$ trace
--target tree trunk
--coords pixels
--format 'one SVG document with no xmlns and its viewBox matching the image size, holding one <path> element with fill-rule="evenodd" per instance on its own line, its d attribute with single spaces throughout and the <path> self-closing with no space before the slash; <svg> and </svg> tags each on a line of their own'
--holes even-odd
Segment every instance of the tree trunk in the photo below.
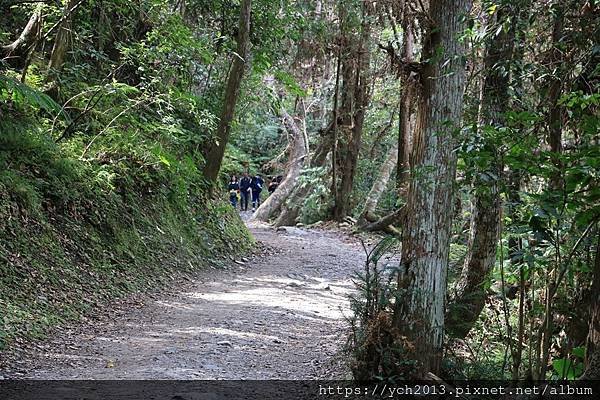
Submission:
<svg viewBox="0 0 600 400">
<path fill-rule="evenodd" d="M 561 203 L 563 194 L 562 188 L 563 184 L 562 175 L 563 164 L 561 160 L 562 146 L 562 116 L 563 108 L 560 102 L 563 84 L 562 80 L 552 74 L 549 79 L 546 95 L 549 107 L 548 124 L 548 135 L 547 139 L 551 152 L 551 156 L 555 169 L 549 180 L 548 190 L 557 203 Z M 554 328 L 552 296 L 548 295 L 552 284 L 548 284 L 544 319 L 540 330 L 541 334 L 540 347 L 541 356 L 537 373 L 539 379 L 545 378 L 550 358 L 551 339 L 553 334 Z M 563 37 L 564 19 L 564 9 L 562 4 L 556 3 L 554 9 L 554 14 L 552 36 L 552 49 L 550 56 L 549 64 L 560 70 L 564 61 L 563 53 L 560 49 Z M 556 277 L 557 270 L 561 265 L 556 259 L 555 267 L 550 276 L 548 282 L 553 282 Z"/>
<path fill-rule="evenodd" d="M 411 131 L 411 123 L 412 105 L 414 90 L 414 79 L 409 71 L 405 71 L 402 77 L 402 91 L 400 103 L 398 140 L 397 155 L 397 165 L 396 186 L 400 194 L 402 192 L 408 180 Z M 404 32 L 402 58 L 408 63 L 413 62 L 413 54 L 414 40 L 412 24 L 408 19 L 408 15 L 405 15 L 403 23 Z"/>
<path fill-rule="evenodd" d="M 229 73 L 220 120 L 216 134 L 216 142 L 211 142 L 207 147 L 205 155 L 206 163 L 203 170 L 204 176 L 212 186 L 217 180 L 226 146 L 229 140 L 230 126 L 233 119 L 236 104 L 248 54 L 250 28 L 251 6 L 251 0 L 242 0 L 241 5 L 237 43 L 237 52 L 234 56 L 232 66 Z"/>
<path fill-rule="evenodd" d="M 525 265 L 523 257 L 523 253 L 522 239 L 516 236 L 511 235 L 508 239 L 508 250 L 510 262 L 514 269 L 518 269 L 519 275 L 519 299 L 517 325 L 517 337 L 515 341 L 515 345 L 512 349 L 512 358 L 511 375 L 513 380 L 518 380 L 520 376 L 521 365 L 523 360 L 523 343 L 525 339 L 525 307 L 528 302 L 527 298 Z M 516 211 L 518 205 L 522 202 L 519 193 L 521 187 L 521 172 L 513 170 L 507 174 L 507 209 L 508 215 L 513 221 L 518 223 L 519 217 Z M 520 57 L 520 55 L 515 56 Z"/>
<path fill-rule="evenodd" d="M 2 51 L 1 53 L 2 59 L 7 61 L 11 65 L 20 68 L 26 65 L 28 56 L 40 35 L 42 24 L 42 14 L 38 7 L 31 16 L 26 26 L 15 41 L 8 45 L 0 47 Z"/>
<path fill-rule="evenodd" d="M 308 156 L 308 143 L 306 143 L 306 137 L 303 132 L 296 124 L 293 118 L 283 109 L 282 114 L 283 123 L 290 134 L 292 142 L 289 162 L 286 175 L 281 183 L 278 187 L 260 206 L 253 215 L 250 220 L 254 220 L 267 222 L 271 216 L 284 202 L 290 195 L 296 186 L 302 169 L 306 163 Z"/>
<path fill-rule="evenodd" d="M 600 233 L 598 236 L 593 275 L 593 280 L 591 292 L 589 327 L 586 350 L 586 357 L 585 361 L 586 369 L 581 379 L 590 380 L 600 380 Z"/>
<path fill-rule="evenodd" d="M 453 189 L 456 166 L 453 135 L 461 128 L 461 120 L 465 82 L 464 48 L 459 36 L 464 30 L 466 17 L 471 5 L 470 0 L 440 0 L 430 3 L 428 33 L 423 48 L 423 59 L 428 60 L 423 68 L 421 78 L 422 94 L 419 99 L 417 124 L 415 128 L 411 158 L 411 168 L 419 173 L 413 173 L 409 188 L 407 207 L 407 221 L 402 244 L 402 266 L 406 272 L 399 279 L 399 286 L 403 293 L 398 300 L 395 312 L 395 325 L 415 347 L 405 349 L 416 362 L 414 371 L 416 376 L 422 377 L 428 372 L 438 373 L 441 365 L 444 321 L 444 311 L 452 213 L 447 211 L 453 209 Z"/>
<path fill-rule="evenodd" d="M 373 221 L 377 219 L 376 214 L 376 208 L 380 198 L 386 188 L 398 160 L 398 143 L 396 142 L 388 151 L 386 158 L 380 167 L 380 171 L 378 176 L 374 182 L 370 191 L 367 195 L 363 210 L 362 211 L 358 220 L 358 225 L 360 226 L 364 225 L 369 221 Z"/>
<path fill-rule="evenodd" d="M 286 226 L 295 225 L 304 201 L 311 191 L 313 187 L 309 184 L 305 184 L 300 186 L 296 186 L 285 202 L 281 206 L 281 211 L 279 215 L 272 224 L 275 226 Z M 331 150 L 333 139 L 332 129 L 326 129 L 326 130 L 314 152 L 311 158 L 310 167 L 313 168 L 323 167 L 327 159 L 327 156 Z"/>
<path fill-rule="evenodd" d="M 548 128 L 548 142 L 556 170 L 550 179 L 550 189 L 561 193 L 556 193 L 557 198 L 562 196 L 562 176 L 561 171 L 563 167 L 560 157 L 563 149 L 562 142 L 562 122 L 563 107 L 560 102 L 562 92 L 563 80 L 558 76 L 551 75 L 548 85 L 546 95 L 549 103 Z M 564 59 L 562 50 L 560 48 L 563 32 L 564 19 L 562 6 L 558 5 L 555 10 L 554 25 L 553 24 L 552 40 L 551 63 L 559 68 Z"/>
<path fill-rule="evenodd" d="M 69 37 L 72 25 L 72 9 L 74 9 L 77 0 L 69 0 L 64 8 L 63 15 L 59 24 L 57 32 L 52 49 L 48 66 L 48 79 L 50 83 L 50 88 L 49 93 L 52 97 L 57 98 L 58 90 L 56 83 L 56 80 L 63 66 L 69 43 Z"/>
<path fill-rule="evenodd" d="M 504 115 L 509 109 L 509 75 L 502 66 L 511 62 L 515 33 L 514 29 L 502 29 L 497 36 L 490 36 L 487 41 L 484 60 L 485 76 L 482 89 L 479 117 L 479 135 L 484 142 L 482 153 L 490 159 L 486 168 L 476 170 L 476 176 L 474 184 L 474 197 L 472 207 L 468 252 L 457 287 L 457 292 L 450 305 L 446 317 L 448 331 L 453 336 L 463 338 L 467 335 L 477 320 L 484 307 L 491 275 L 495 262 L 497 242 L 499 238 L 502 208 L 502 204 L 499 191 L 499 184 L 502 168 L 493 139 L 487 139 L 484 132 L 486 127 L 500 128 L 505 124 Z M 496 22 L 491 24 L 492 29 L 512 22 L 518 15 L 518 7 L 505 4 L 501 6 L 495 14 Z"/>
<path fill-rule="evenodd" d="M 77 0 L 69 0 L 65 6 L 62 21 L 60 22 L 53 46 L 48 67 L 51 71 L 58 72 L 60 71 L 64 63 L 65 56 L 68 49 L 69 33 L 70 35 L 72 16 L 71 10 L 75 5 Z"/>
<path fill-rule="evenodd" d="M 359 152 L 361 145 L 363 124 L 369 100 L 368 73 L 370 61 L 370 40 L 371 32 L 370 23 L 367 18 L 369 14 L 371 5 L 369 2 L 362 2 L 362 11 L 363 11 L 360 35 L 356 43 L 352 43 L 354 37 L 345 37 L 344 40 L 349 41 L 345 49 L 342 60 L 342 75 L 343 83 L 341 95 L 341 106 L 338 114 L 341 122 L 340 130 L 341 136 L 341 141 L 335 144 L 335 155 L 334 162 L 341 175 L 338 186 L 334 189 L 334 204 L 332 212 L 333 220 L 340 221 L 347 216 L 350 210 L 350 194 L 352 190 Z M 347 16 L 347 11 L 341 14 L 346 17 L 341 23 L 344 24 Z M 338 185 L 336 180 L 333 185 Z"/>
<path fill-rule="evenodd" d="M 485 305 L 491 273 L 495 264 L 496 248 L 500 230 L 501 204 L 497 178 L 492 177 L 487 183 L 481 179 L 476 180 L 478 192 L 473 200 L 468 248 L 468 253 L 457 286 L 456 294 L 449 307 L 446 319 L 449 334 L 455 337 L 464 338 L 473 327 Z M 499 173 L 499 169 L 495 167 L 495 174 Z"/>
</svg>

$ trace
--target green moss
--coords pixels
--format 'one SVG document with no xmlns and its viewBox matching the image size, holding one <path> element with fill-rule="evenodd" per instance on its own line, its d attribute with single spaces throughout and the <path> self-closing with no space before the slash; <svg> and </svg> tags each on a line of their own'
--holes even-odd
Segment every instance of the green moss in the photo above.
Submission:
<svg viewBox="0 0 600 400">
<path fill-rule="evenodd" d="M 218 266 L 221 254 L 233 248 L 251 248 L 253 239 L 234 210 L 226 204 L 205 199 L 199 185 L 192 186 L 194 176 L 176 171 L 151 172 L 142 169 L 143 176 L 134 176 L 130 165 L 118 166 L 128 172 L 127 179 L 116 180 L 113 187 L 98 177 L 107 166 L 81 161 L 70 157 L 30 127 L 23 127 L 18 135 L 15 128 L 4 130 L 0 128 L 0 348 L 8 346 L 16 337 L 35 338 L 43 336 L 50 327 L 79 318 L 89 310 L 115 298 L 131 293 L 155 289 L 183 274 L 190 274 L 210 264 Z"/>
</svg>

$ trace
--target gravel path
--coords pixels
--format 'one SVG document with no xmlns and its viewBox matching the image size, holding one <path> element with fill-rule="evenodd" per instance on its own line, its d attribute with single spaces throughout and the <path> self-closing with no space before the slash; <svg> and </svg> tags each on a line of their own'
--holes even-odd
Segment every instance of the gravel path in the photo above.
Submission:
<svg viewBox="0 0 600 400">
<path fill-rule="evenodd" d="M 232 262 L 230 270 L 206 270 L 191 282 L 183 283 L 178 291 L 152 297 L 147 295 L 135 303 L 109 311 L 110 317 L 88 322 L 53 334 L 45 341 L 25 350 L 0 373 L 5 377 L 53 379 L 341 379 L 349 377 L 340 353 L 347 335 L 348 295 L 353 289 L 351 278 L 353 271 L 361 266 L 365 258 L 364 252 L 355 239 L 328 232 L 288 228 L 283 231 L 260 225 L 250 228 L 256 238 L 266 246 L 264 253 L 239 263 Z"/>
</svg>

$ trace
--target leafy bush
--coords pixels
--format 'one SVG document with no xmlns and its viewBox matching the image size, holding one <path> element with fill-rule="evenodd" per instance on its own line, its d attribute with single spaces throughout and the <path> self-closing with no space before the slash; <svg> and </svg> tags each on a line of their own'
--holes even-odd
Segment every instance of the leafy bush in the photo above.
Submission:
<svg viewBox="0 0 600 400">
<path fill-rule="evenodd" d="M 355 379 L 359 382 L 377 380 L 394 381 L 409 378 L 415 365 L 410 354 L 412 345 L 401 333 L 394 323 L 394 306 L 401 300 L 403 292 L 397 285 L 400 269 L 397 265 L 392 267 L 387 266 L 382 268 L 378 265 L 379 261 L 397 245 L 397 237 L 388 237 L 383 239 L 370 251 L 365 250 L 367 257 L 363 273 L 357 273 L 355 277 L 355 284 L 358 290 L 356 295 L 350 296 L 352 314 L 349 318 L 351 329 L 346 348 L 351 360 L 350 365 Z"/>
</svg>

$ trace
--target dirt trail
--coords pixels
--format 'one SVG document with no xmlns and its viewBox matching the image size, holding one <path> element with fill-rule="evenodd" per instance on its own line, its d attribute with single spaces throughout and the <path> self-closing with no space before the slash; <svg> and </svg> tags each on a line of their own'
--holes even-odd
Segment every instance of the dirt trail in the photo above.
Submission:
<svg viewBox="0 0 600 400">
<path fill-rule="evenodd" d="M 340 352 L 347 335 L 347 324 L 343 316 L 348 314 L 348 295 L 353 289 L 351 278 L 353 271 L 364 262 L 365 256 L 360 244 L 353 239 L 326 232 L 288 228 L 283 232 L 264 226 L 256 226 L 250 228 L 257 239 L 277 252 L 251 258 L 243 265 L 232 263 L 231 270 L 211 270 L 202 273 L 179 292 L 145 299 L 142 305 L 113 313 L 112 320 L 89 323 L 51 337 L 40 346 L 21 355 L 21 359 L 0 375 L 47 379 L 287 379 L 341 378 L 348 377 L 347 369 L 341 361 Z"/>
</svg>

